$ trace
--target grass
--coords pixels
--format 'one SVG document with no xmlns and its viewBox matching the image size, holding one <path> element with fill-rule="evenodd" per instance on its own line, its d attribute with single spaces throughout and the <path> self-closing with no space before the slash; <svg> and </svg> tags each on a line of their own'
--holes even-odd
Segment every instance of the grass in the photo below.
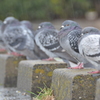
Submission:
<svg viewBox="0 0 100 100">
<path fill-rule="evenodd" d="M 33 100 L 55 100 L 53 94 L 53 90 L 50 88 L 45 87 L 43 88 L 44 89 L 40 88 L 40 91 L 38 95 L 35 94 L 35 93 L 27 91 L 30 93 L 35 95 L 35 97 L 33 97 Z"/>
</svg>

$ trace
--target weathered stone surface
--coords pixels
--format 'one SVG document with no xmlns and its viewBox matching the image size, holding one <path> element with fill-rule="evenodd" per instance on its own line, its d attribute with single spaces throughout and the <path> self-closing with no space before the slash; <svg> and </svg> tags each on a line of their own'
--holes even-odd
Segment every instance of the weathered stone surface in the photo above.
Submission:
<svg viewBox="0 0 100 100">
<path fill-rule="evenodd" d="M 100 74 L 95 74 L 93 75 L 88 73 L 88 72 L 96 70 L 94 69 L 56 69 L 55 71 L 54 69 L 52 80 L 52 85 L 51 87 L 54 91 L 54 95 L 56 99 L 57 100 L 95 100 L 95 96 L 96 84 L 97 79 L 100 78 Z M 98 100 L 100 100 L 99 98 Z M 99 85 L 100 87 L 100 84 Z"/>
<path fill-rule="evenodd" d="M 95 100 L 100 100 L 100 79 L 98 79 L 96 85 L 96 95 Z"/>
<path fill-rule="evenodd" d="M 52 74 L 54 69 L 59 68 L 66 68 L 67 65 L 65 63 L 53 61 L 44 61 L 38 60 L 36 61 L 21 61 L 19 64 L 18 75 L 18 79 L 17 86 L 19 91 L 25 91 L 23 92 L 30 91 L 36 93 L 41 90 L 39 89 L 40 88 L 38 87 L 43 88 L 45 84 L 48 88 L 49 87 L 51 86 Z"/>
<path fill-rule="evenodd" d="M 2 54 L 0 54 L 0 85 L 4 86 L 5 87 L 16 87 L 17 85 L 17 80 L 18 68 L 18 64 L 21 60 L 25 60 L 25 57 L 18 57 L 10 55 Z"/>
</svg>

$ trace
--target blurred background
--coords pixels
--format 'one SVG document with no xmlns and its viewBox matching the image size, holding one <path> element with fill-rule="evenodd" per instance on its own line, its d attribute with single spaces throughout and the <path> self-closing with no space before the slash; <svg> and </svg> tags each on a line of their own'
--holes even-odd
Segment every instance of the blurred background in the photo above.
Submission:
<svg viewBox="0 0 100 100">
<path fill-rule="evenodd" d="M 82 27 L 89 26 L 94 26 L 98 28 L 100 28 L 100 9 L 100 0 L 0 0 L 0 19 L 3 20 L 7 17 L 10 16 L 14 16 L 14 17 L 19 19 L 20 20 L 28 20 L 32 22 L 33 22 L 34 28 L 36 29 L 39 23 L 44 21 L 48 21 L 52 22 L 55 26 L 56 28 L 60 28 L 62 22 L 65 20 L 69 19 L 77 21 Z"/>
</svg>

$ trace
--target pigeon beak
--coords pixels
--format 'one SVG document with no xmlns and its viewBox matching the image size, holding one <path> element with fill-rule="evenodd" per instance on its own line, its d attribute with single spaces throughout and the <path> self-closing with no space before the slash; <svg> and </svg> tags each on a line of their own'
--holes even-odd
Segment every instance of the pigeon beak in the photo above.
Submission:
<svg viewBox="0 0 100 100">
<path fill-rule="evenodd" d="M 60 30 L 65 26 L 62 25 L 60 29 Z"/>
</svg>

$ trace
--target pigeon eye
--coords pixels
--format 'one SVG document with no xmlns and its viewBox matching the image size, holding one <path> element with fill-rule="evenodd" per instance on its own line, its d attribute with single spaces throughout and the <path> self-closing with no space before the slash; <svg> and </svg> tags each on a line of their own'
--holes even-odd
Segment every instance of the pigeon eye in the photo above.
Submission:
<svg viewBox="0 0 100 100">
<path fill-rule="evenodd" d="M 69 26 L 69 24 L 65 25 L 68 26 Z"/>
<path fill-rule="evenodd" d="M 87 30 L 86 33 L 88 33 Z"/>
</svg>

